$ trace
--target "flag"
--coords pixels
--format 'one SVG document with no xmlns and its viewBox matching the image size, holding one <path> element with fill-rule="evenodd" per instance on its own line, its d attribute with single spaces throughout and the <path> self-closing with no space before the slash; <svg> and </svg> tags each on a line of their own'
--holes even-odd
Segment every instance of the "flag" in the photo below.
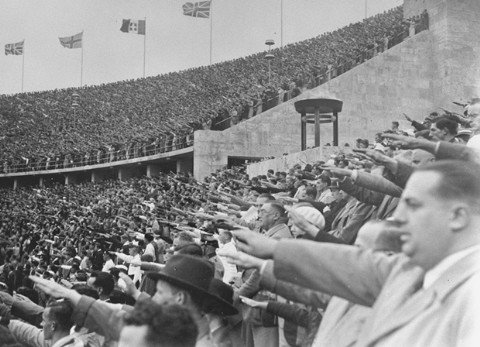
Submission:
<svg viewBox="0 0 480 347">
<path fill-rule="evenodd" d="M 123 21 L 122 25 L 120 29 L 122 32 L 143 35 L 147 34 L 146 33 L 146 21 L 144 20 L 137 20 L 123 19 Z"/>
<path fill-rule="evenodd" d="M 78 48 L 82 48 L 83 32 L 80 33 L 72 36 L 65 37 L 61 37 L 59 38 L 60 42 L 63 47 L 71 49 Z"/>
<path fill-rule="evenodd" d="M 10 55 L 8 54 L 15 55 L 23 55 L 24 47 L 24 41 L 22 41 L 22 42 L 6 44 L 5 47 L 5 55 Z"/>
<path fill-rule="evenodd" d="M 183 5 L 183 9 L 184 15 L 201 18 L 208 18 L 210 17 L 210 13 L 211 1 L 201 1 L 203 2 L 198 2 L 194 3 L 188 2 Z"/>
</svg>

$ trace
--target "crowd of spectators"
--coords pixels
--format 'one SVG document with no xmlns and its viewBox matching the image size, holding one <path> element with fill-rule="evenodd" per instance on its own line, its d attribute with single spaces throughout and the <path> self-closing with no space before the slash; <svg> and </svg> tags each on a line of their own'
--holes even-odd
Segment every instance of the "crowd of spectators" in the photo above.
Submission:
<svg viewBox="0 0 480 347">
<path fill-rule="evenodd" d="M 94 86 L 0 96 L 0 172 L 4 173 L 62 168 L 103 163 L 161 153 L 193 145 L 193 131 L 200 129 L 222 130 L 260 113 L 302 93 L 305 89 L 314 87 L 345 72 L 420 31 L 428 29 L 428 16 L 426 12 L 415 18 L 404 20 L 402 6 L 315 38 L 271 50 L 276 59 L 271 61 L 271 73 L 269 74 L 264 54 L 260 53 L 226 62 L 153 77 Z"/>
<path fill-rule="evenodd" d="M 0 343 L 4 346 L 256 346 L 477 346 L 479 335 L 479 290 L 480 164 L 480 99 L 473 99 L 466 108 L 465 115 L 431 114 L 421 123 L 406 116 L 414 128 L 401 130 L 397 121 L 370 144 L 361 138 L 355 149 L 328 159 L 254 177 L 247 176 L 245 166 L 219 170 L 200 183 L 187 174 L 161 174 L 155 178 L 142 178 L 67 186 L 56 184 L 41 188 L 0 189 Z M 466 125 L 469 133 L 460 135 Z"/>
</svg>

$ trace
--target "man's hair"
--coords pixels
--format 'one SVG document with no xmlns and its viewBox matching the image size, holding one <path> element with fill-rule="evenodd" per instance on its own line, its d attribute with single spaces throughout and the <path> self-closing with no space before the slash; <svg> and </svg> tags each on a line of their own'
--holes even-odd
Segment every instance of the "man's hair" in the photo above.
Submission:
<svg viewBox="0 0 480 347">
<path fill-rule="evenodd" d="M 286 215 L 286 211 L 284 207 L 281 203 L 277 202 L 271 202 L 267 203 L 270 204 L 271 208 L 277 213 L 278 213 L 280 217 L 285 217 Z"/>
<path fill-rule="evenodd" d="M 472 162 L 453 160 L 443 160 L 417 168 L 415 172 L 426 172 L 428 171 L 440 174 L 441 180 L 435 192 L 440 198 L 455 200 L 463 200 L 475 209 L 476 213 L 480 213 L 480 165 L 476 163 Z"/>
<path fill-rule="evenodd" d="M 263 193 L 261 194 L 256 198 L 262 198 L 267 200 L 268 201 L 274 201 L 275 199 L 271 194 L 267 193 Z"/>
<path fill-rule="evenodd" d="M 443 130 L 446 128 L 451 135 L 456 135 L 457 133 L 458 127 L 458 123 L 454 120 L 449 117 L 445 116 L 444 116 L 434 119 L 432 123 L 436 124 L 437 129 Z"/>
<path fill-rule="evenodd" d="M 399 122 L 397 121 L 392 121 L 392 124 L 397 126 L 398 127 L 399 126 Z"/>
<path fill-rule="evenodd" d="M 108 295 L 113 291 L 115 283 L 115 281 L 114 277 L 110 273 L 99 271 L 93 271 L 91 277 L 92 277 L 96 278 L 95 279 L 93 283 L 94 286 L 99 287 L 103 289 L 103 294 Z"/>
<path fill-rule="evenodd" d="M 320 180 L 324 183 L 325 183 L 329 186 L 331 186 L 331 180 L 329 176 L 321 174 L 323 175 L 320 176 Z"/>
<path fill-rule="evenodd" d="M 145 240 L 149 241 L 147 242 L 152 242 L 154 238 L 152 234 L 151 233 L 147 233 L 146 235 L 145 233 Z"/>
<path fill-rule="evenodd" d="M 133 310 L 126 314 L 124 321 L 125 326 L 147 326 L 148 328 L 145 341 L 149 347 L 193 347 L 195 346 L 198 333 L 198 329 L 187 308 L 179 305 L 160 305 L 154 302 L 150 299 L 138 301 Z"/>
<path fill-rule="evenodd" d="M 47 307 L 49 310 L 48 314 L 51 320 L 55 321 L 57 325 L 61 331 L 69 331 L 74 323 L 72 320 L 73 309 L 67 301 L 62 299 L 63 300 L 52 300 L 48 302 Z"/>
</svg>

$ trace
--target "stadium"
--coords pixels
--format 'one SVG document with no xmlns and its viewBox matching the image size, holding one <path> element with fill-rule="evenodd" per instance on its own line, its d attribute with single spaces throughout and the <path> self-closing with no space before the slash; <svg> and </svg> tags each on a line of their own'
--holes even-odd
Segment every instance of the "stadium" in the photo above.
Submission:
<svg viewBox="0 0 480 347">
<path fill-rule="evenodd" d="M 480 277 L 475 259 L 464 266 L 470 277 L 449 292 L 455 303 L 413 313 L 412 290 L 428 282 L 432 268 L 453 255 L 461 252 L 463 259 L 478 254 L 478 238 L 471 233 L 478 213 L 472 206 L 470 221 L 435 223 L 453 234 L 462 229 L 465 239 L 422 243 L 429 257 L 418 257 L 405 236 L 392 236 L 406 225 L 409 194 L 436 182 L 436 175 L 411 189 L 420 175 L 439 170 L 453 191 L 438 195 L 450 203 L 464 197 L 475 207 L 477 184 L 470 175 L 478 166 L 480 119 L 480 4 L 475 0 L 404 0 L 400 6 L 385 8 L 373 1 L 371 15 L 365 0 L 365 17 L 345 8 L 355 20 L 339 28 L 332 15 L 343 9 L 324 6 L 325 32 L 309 26 L 309 4 L 293 4 L 285 0 L 249 8 L 254 3 L 217 5 L 214 0 L 171 4 L 142 16 L 140 11 L 157 7 L 98 4 L 75 8 L 80 12 L 111 10 L 103 23 L 82 28 L 77 22 L 58 21 L 59 38 L 35 42 L 25 33 L 37 24 L 23 29 L 27 38 L 5 42 L 4 81 L 0 101 L 0 340 L 9 346 L 42 346 L 50 339 L 52 347 L 71 338 L 69 346 L 341 346 L 386 346 L 399 345 L 472 346 L 479 334 L 472 323 L 479 314 L 470 312 L 478 302 L 469 297 Z M 338 246 L 338 259 L 354 260 L 354 244 L 389 256 L 379 269 L 383 283 L 371 289 L 348 283 L 359 278 L 347 269 L 343 288 L 332 264 L 332 275 L 322 275 L 330 285 L 316 280 L 313 259 L 307 275 L 296 262 L 307 262 L 323 251 L 331 257 L 318 260 L 328 268 Z M 262 19 L 245 25 L 243 39 L 228 32 L 247 13 Z M 70 322 L 56 333 L 45 328 L 58 309 Z M 255 30 L 268 35 L 246 53 L 238 49 Z M 94 62 L 93 52 L 104 40 L 103 62 Z M 439 319 L 445 311 L 454 315 L 453 323 Z M 400 322 L 390 318 L 399 312 L 411 318 Z M 66 298 L 66 307 L 55 306 L 51 299 Z M 296 40 L 293 31 L 305 29 L 304 38 Z M 402 282 L 395 282 L 398 268 L 405 272 Z M 389 292 L 398 285 L 402 300 Z M 229 28 L 227 12 L 237 13 Z M 448 293 L 442 281 L 436 293 Z M 360 266 L 366 256 L 362 253 L 354 263 Z"/>
</svg>

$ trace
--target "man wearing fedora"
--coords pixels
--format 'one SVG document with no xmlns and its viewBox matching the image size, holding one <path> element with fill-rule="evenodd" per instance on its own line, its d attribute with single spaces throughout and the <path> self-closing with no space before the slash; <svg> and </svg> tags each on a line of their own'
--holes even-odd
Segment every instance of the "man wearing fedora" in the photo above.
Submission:
<svg viewBox="0 0 480 347">
<path fill-rule="evenodd" d="M 156 292 L 152 298 L 155 303 L 162 305 L 176 304 L 186 307 L 189 311 L 198 328 L 198 333 L 196 347 L 207 347 L 214 346 L 210 338 L 208 321 L 203 313 L 204 300 L 208 295 L 210 284 L 214 276 L 214 270 L 209 262 L 201 258 L 178 254 L 171 257 L 162 271 L 149 273 L 148 276 L 156 281 Z M 121 307 L 102 302 L 79 294 L 58 284 L 34 276 L 30 277 L 36 284 L 39 289 L 56 298 L 65 298 L 71 302 L 74 307 L 74 318 L 77 325 L 83 326 L 104 336 L 108 340 L 118 341 L 124 324 L 124 315 L 133 309 L 130 305 Z M 120 277 L 128 283 L 126 292 L 131 295 L 138 301 L 148 298 L 148 294 L 139 291 L 127 275 L 121 273 Z"/>
</svg>

